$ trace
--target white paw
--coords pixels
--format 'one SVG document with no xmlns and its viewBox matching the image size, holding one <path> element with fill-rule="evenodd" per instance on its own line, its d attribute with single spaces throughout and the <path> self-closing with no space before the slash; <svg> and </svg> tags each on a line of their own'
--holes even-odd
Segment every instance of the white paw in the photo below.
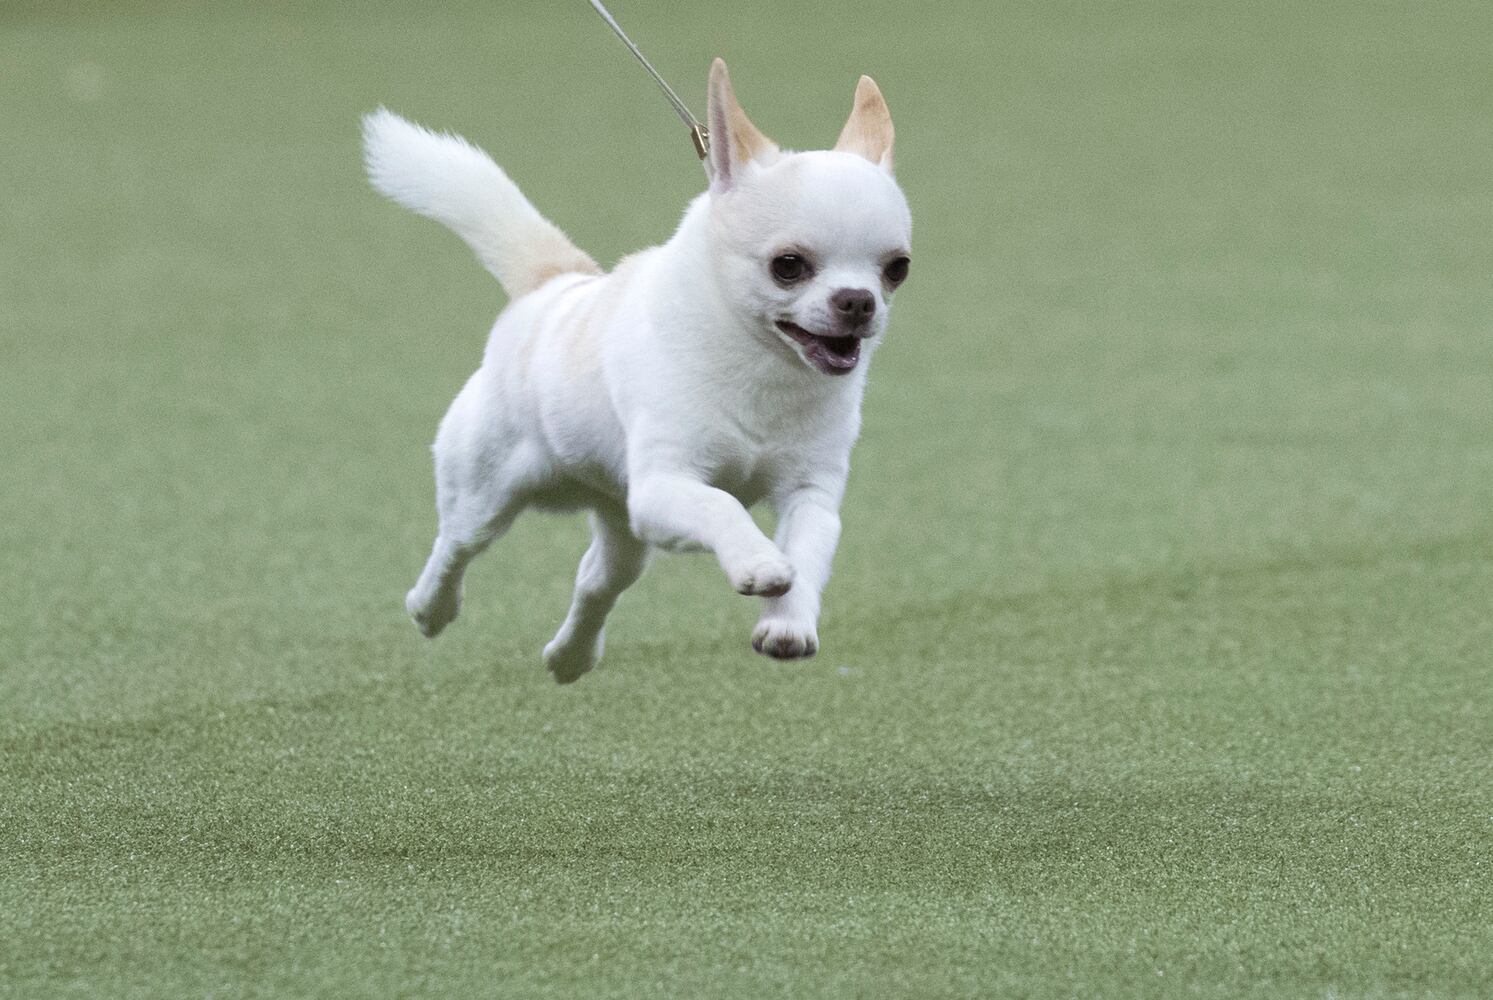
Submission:
<svg viewBox="0 0 1493 1000">
<path fill-rule="evenodd" d="M 798 622 L 777 618 L 765 618 L 758 622 L 752 636 L 752 647 L 759 653 L 777 659 L 795 659 L 811 657 L 817 652 L 818 645 L 817 632 L 813 622 Z"/>
<path fill-rule="evenodd" d="M 791 587 L 795 571 L 790 562 L 780 553 L 774 550 L 766 556 L 747 561 L 729 574 L 730 582 L 739 594 L 752 596 L 777 597 L 787 593 Z"/>
<path fill-rule="evenodd" d="M 461 601 L 461 593 L 459 588 L 453 588 L 443 593 L 439 592 L 423 599 L 416 589 L 412 589 L 406 596 L 405 605 L 407 610 L 423 635 L 427 638 L 433 638 L 443 630 L 459 613 Z"/>
<path fill-rule="evenodd" d="M 562 630 L 544 649 L 543 658 L 547 669 L 558 683 L 571 683 L 594 668 L 601 658 L 604 647 L 604 632 L 598 635 L 592 643 L 574 640 Z"/>
</svg>

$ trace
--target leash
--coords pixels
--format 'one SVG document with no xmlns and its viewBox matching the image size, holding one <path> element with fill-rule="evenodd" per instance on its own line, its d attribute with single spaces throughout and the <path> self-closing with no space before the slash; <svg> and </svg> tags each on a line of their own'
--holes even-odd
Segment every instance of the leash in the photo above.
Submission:
<svg viewBox="0 0 1493 1000">
<path fill-rule="evenodd" d="M 689 129 L 692 143 L 697 156 L 703 161 L 707 156 L 709 151 L 709 134 L 705 125 L 698 121 L 675 92 L 645 57 L 638 47 L 629 37 L 600 0 L 590 0 L 591 4 L 662 89 L 677 115 Z"/>
</svg>

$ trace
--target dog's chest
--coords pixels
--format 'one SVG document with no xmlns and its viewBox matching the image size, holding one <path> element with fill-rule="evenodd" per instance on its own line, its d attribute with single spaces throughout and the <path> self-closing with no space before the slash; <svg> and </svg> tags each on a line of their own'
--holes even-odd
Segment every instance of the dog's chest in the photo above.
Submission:
<svg viewBox="0 0 1493 1000">
<path fill-rule="evenodd" d="M 765 440 L 760 437 L 734 430 L 729 432 L 707 435 L 696 453 L 704 467 L 706 482 L 729 493 L 748 506 L 779 492 L 784 488 L 811 478 L 818 467 L 836 462 L 835 446 L 814 434 L 787 435 Z"/>
<path fill-rule="evenodd" d="M 708 480 L 709 484 L 732 495 L 745 506 L 750 506 L 772 494 L 782 478 L 782 464 L 778 457 L 760 454 L 749 458 L 721 463 Z"/>
<path fill-rule="evenodd" d="M 860 380 L 829 386 L 813 382 L 805 389 L 791 384 L 760 386 L 746 398 L 738 396 L 730 413 L 720 415 L 714 450 L 719 457 L 715 470 L 717 485 L 747 504 L 820 478 L 823 473 L 845 466 L 859 428 Z"/>
</svg>

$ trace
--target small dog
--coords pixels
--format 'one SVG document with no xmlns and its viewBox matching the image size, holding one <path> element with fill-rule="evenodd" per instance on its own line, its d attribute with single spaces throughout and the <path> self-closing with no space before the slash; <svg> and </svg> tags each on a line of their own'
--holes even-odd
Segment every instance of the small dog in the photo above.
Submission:
<svg viewBox="0 0 1493 1000">
<path fill-rule="evenodd" d="M 439 531 L 427 563 L 405 604 L 423 634 L 432 638 L 458 615 L 464 568 L 526 508 L 591 511 L 592 541 L 580 564 L 570 612 L 543 654 L 548 669 L 559 682 L 573 681 L 596 665 L 603 651 L 605 618 L 619 596 L 644 570 L 649 548 L 713 551 L 734 590 L 766 599 L 751 644 L 764 655 L 787 660 L 816 653 L 819 606 L 841 527 L 838 512 L 858 431 L 867 364 L 886 327 L 890 299 L 908 273 L 911 223 L 908 205 L 892 174 L 893 125 L 883 97 L 870 77 L 860 78 L 851 114 L 833 151 L 784 152 L 753 125 L 734 96 L 725 64 L 717 58 L 708 77 L 709 190 L 693 200 L 670 241 L 623 259 L 609 275 L 537 211 L 489 156 L 457 136 L 434 134 L 382 109 L 364 118 L 365 163 L 373 186 L 406 208 L 445 224 L 464 239 L 512 297 L 491 331 L 483 359 L 442 420 L 434 445 Z M 775 543 L 759 530 L 746 508 L 765 498 L 779 518 Z"/>
</svg>

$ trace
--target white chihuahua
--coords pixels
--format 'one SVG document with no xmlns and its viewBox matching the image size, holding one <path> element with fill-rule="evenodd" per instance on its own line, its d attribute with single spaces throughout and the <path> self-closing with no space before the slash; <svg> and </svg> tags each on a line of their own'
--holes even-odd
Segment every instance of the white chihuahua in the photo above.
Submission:
<svg viewBox="0 0 1493 1000">
<path fill-rule="evenodd" d="M 787 659 L 815 654 L 820 601 L 840 531 L 839 514 L 870 356 L 885 327 L 891 294 L 908 273 L 911 222 L 907 203 L 892 175 L 893 126 L 883 96 L 869 76 L 859 80 L 852 112 L 834 150 L 785 154 L 753 125 L 736 101 L 724 62 L 715 60 L 708 80 L 709 190 L 692 202 L 670 241 L 626 258 L 608 275 L 538 212 L 489 156 L 457 136 L 434 134 L 382 109 L 364 119 L 365 160 L 373 186 L 400 204 L 448 226 L 465 240 L 513 298 L 491 330 L 483 361 L 443 418 L 434 446 L 439 532 L 427 564 L 405 603 L 424 635 L 434 636 L 458 615 L 464 569 L 526 507 L 591 510 L 592 542 L 580 564 L 572 606 L 543 657 L 556 680 L 570 682 L 595 666 L 603 651 L 605 618 L 621 593 L 641 575 L 649 548 L 713 551 L 735 591 L 766 599 L 751 645 L 765 655 Z M 776 543 L 761 533 L 746 508 L 766 498 L 777 514 Z"/>
</svg>

